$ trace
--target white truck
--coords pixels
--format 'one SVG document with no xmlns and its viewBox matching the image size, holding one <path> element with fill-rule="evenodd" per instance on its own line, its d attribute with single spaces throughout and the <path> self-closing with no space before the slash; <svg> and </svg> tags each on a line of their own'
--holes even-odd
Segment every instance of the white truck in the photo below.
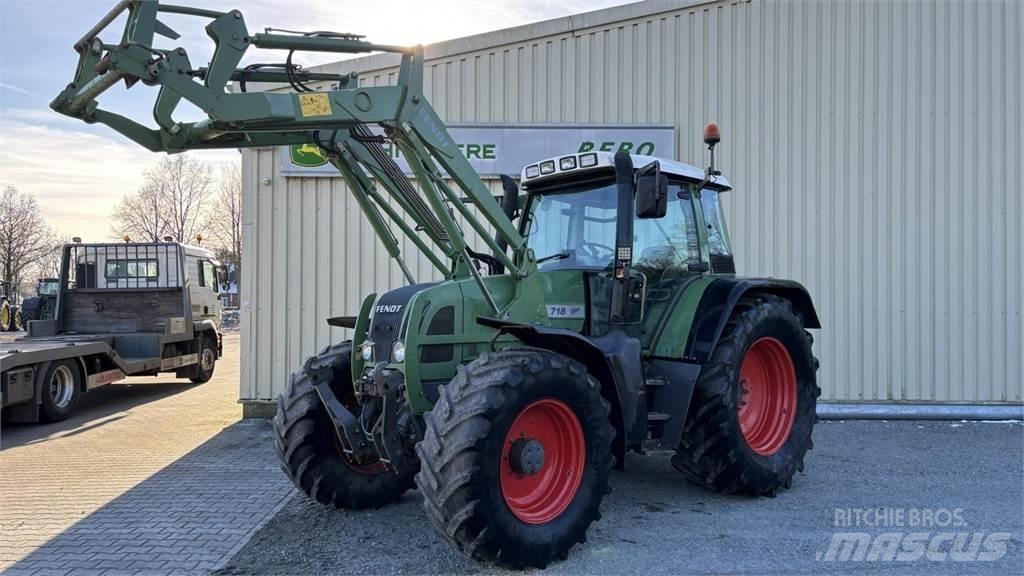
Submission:
<svg viewBox="0 0 1024 576">
<path fill-rule="evenodd" d="M 101 244 L 65 244 L 54 318 L 28 322 L 28 336 L 0 344 L 0 405 L 4 421 L 28 422 L 65 420 L 73 413 L 82 395 L 98 387 L 129 377 L 169 372 L 198 384 L 210 380 L 223 347 L 220 326 L 222 311 L 219 295 L 221 267 L 208 249 L 173 242 L 127 243 Z"/>
</svg>

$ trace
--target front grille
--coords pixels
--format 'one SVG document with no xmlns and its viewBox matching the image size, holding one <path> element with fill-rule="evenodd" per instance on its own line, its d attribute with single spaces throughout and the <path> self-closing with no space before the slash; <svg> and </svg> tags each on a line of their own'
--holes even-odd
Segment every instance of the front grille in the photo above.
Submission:
<svg viewBox="0 0 1024 576">
<path fill-rule="evenodd" d="M 375 304 L 368 335 L 368 339 L 374 344 L 374 362 L 390 362 L 392 349 L 396 340 L 400 337 L 402 319 L 405 313 L 408 303 L 414 295 L 424 289 L 434 285 L 434 283 L 425 283 L 421 284 L 408 285 L 383 294 Z"/>
<path fill-rule="evenodd" d="M 374 358 L 375 362 L 390 362 L 390 357 L 394 342 L 398 339 L 402 315 L 400 312 L 391 314 L 383 313 L 379 313 L 374 315 L 369 332 L 369 340 L 373 343 L 374 349 Z"/>
</svg>

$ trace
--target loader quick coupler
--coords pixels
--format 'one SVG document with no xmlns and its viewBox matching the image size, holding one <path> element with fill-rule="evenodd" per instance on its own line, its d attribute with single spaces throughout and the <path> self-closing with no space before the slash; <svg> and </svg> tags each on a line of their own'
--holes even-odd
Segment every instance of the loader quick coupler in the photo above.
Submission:
<svg viewBox="0 0 1024 576">
<path fill-rule="evenodd" d="M 330 386 L 334 378 L 333 368 L 327 363 L 319 362 L 319 357 L 311 357 L 306 361 L 303 370 L 309 378 L 329 416 L 340 444 L 344 453 L 357 463 L 372 461 L 375 456 L 372 444 L 366 440 L 358 420 L 342 403 Z"/>
</svg>

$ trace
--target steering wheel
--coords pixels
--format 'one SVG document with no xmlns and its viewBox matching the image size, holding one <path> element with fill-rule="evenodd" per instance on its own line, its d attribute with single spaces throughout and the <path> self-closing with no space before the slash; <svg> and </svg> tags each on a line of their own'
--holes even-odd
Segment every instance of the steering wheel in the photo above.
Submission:
<svg viewBox="0 0 1024 576">
<path fill-rule="evenodd" d="M 610 259 L 614 254 L 614 249 L 608 246 L 592 242 L 582 242 L 577 248 L 583 255 L 596 260 Z"/>
</svg>

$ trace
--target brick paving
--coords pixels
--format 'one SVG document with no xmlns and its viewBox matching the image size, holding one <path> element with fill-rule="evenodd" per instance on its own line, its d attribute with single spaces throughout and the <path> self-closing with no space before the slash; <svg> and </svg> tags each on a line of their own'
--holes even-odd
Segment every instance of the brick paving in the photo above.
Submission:
<svg viewBox="0 0 1024 576">
<path fill-rule="evenodd" d="M 131 385 L 118 384 L 104 387 L 85 397 L 75 417 L 63 423 L 40 425 L 4 425 L 0 433 L 0 570 L 5 576 L 59 574 L 202 574 L 223 564 L 295 491 L 278 467 L 272 448 L 269 424 L 264 421 L 242 421 L 238 395 L 238 335 L 225 336 L 225 352 L 214 379 L 203 385 L 183 383 L 168 376 L 130 379 Z"/>
</svg>

